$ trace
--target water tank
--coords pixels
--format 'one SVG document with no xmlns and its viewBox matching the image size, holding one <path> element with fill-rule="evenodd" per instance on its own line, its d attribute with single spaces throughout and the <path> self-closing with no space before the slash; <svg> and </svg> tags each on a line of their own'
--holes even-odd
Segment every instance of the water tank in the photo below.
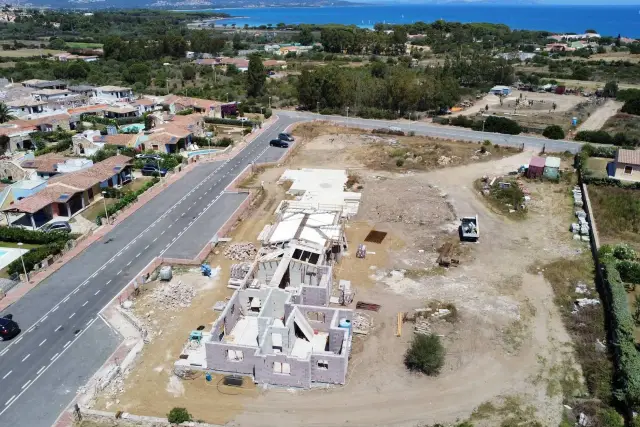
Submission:
<svg viewBox="0 0 640 427">
<path fill-rule="evenodd" d="M 160 280 L 165 281 L 170 281 L 172 277 L 172 267 L 170 266 L 164 266 L 162 267 L 161 267 L 159 276 Z"/>
<path fill-rule="evenodd" d="M 348 329 L 348 333 L 351 334 L 351 321 L 348 319 L 344 318 L 339 320 L 339 327 Z"/>
</svg>

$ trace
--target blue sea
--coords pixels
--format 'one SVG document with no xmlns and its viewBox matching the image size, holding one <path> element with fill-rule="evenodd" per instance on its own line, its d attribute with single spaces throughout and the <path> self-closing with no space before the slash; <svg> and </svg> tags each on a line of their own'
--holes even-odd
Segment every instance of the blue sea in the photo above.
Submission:
<svg viewBox="0 0 640 427">
<path fill-rule="evenodd" d="M 326 24 L 333 23 L 371 27 L 378 22 L 385 22 L 389 24 L 404 24 L 419 21 L 430 22 L 440 19 L 448 21 L 502 23 L 514 29 L 543 30 L 554 32 L 570 32 L 581 33 L 588 29 L 594 29 L 603 35 L 630 37 L 640 37 L 640 6 L 572 6 L 528 5 L 527 6 L 454 4 L 450 5 L 422 5 L 397 4 L 389 6 L 381 5 L 360 5 L 341 7 L 296 8 L 258 8 L 214 9 L 238 17 L 219 21 L 219 23 L 255 26 L 282 23 L 289 24 Z"/>
</svg>

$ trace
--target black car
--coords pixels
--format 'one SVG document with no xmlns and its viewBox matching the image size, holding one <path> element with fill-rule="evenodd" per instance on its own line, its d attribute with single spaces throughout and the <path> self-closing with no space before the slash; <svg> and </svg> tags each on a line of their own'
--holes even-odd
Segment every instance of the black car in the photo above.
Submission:
<svg viewBox="0 0 640 427">
<path fill-rule="evenodd" d="M 294 141 L 294 137 L 290 134 L 286 133 L 281 133 L 278 135 L 278 139 L 282 141 L 292 142 Z"/>
<path fill-rule="evenodd" d="M 21 331 L 17 323 L 12 320 L 13 315 L 9 314 L 0 319 L 0 341 L 8 340 L 18 335 Z"/>
<path fill-rule="evenodd" d="M 275 139 L 270 141 L 270 146 L 278 147 L 283 148 L 287 148 L 289 147 L 289 143 L 285 141 L 283 141 L 279 139 Z"/>
<path fill-rule="evenodd" d="M 166 169 L 159 169 L 156 165 L 150 164 L 145 164 L 141 170 L 142 175 L 145 176 L 155 176 L 159 175 L 159 176 L 163 177 L 166 175 L 167 171 Z"/>
</svg>

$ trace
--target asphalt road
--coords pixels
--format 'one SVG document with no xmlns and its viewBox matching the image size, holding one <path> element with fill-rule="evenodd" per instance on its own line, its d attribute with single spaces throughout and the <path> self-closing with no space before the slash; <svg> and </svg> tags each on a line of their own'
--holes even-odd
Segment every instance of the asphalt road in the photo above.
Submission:
<svg viewBox="0 0 640 427">
<path fill-rule="evenodd" d="M 102 238 L 66 264 L 1 314 L 12 313 L 23 331 L 15 340 L 0 343 L 0 425 L 50 426 L 77 391 L 115 349 L 120 339 L 111 332 L 103 333 L 106 326 L 98 316 L 99 311 L 112 300 L 123 287 L 156 256 L 163 255 L 182 258 L 192 257 L 197 254 L 245 198 L 247 194 L 225 193 L 224 188 L 249 164 L 278 160 L 285 150 L 269 146 L 268 142 L 294 121 L 284 116 L 233 158 L 227 161 L 200 165 L 143 206 Z"/>
<path fill-rule="evenodd" d="M 460 127 L 444 126 L 422 122 L 398 121 L 372 120 L 357 118 L 347 118 L 343 116 L 321 115 L 309 112 L 278 110 L 277 114 L 284 119 L 300 121 L 307 120 L 328 120 L 338 123 L 366 129 L 387 128 L 392 126 L 397 127 L 407 133 L 413 130 L 417 135 L 421 135 L 480 142 L 488 139 L 494 144 L 520 147 L 524 144 L 526 148 L 541 151 L 544 146 L 547 152 L 560 152 L 569 151 L 573 153 L 579 152 L 583 144 L 572 141 L 558 140 L 551 140 L 541 137 L 502 134 L 486 132 L 480 132 Z"/>
</svg>

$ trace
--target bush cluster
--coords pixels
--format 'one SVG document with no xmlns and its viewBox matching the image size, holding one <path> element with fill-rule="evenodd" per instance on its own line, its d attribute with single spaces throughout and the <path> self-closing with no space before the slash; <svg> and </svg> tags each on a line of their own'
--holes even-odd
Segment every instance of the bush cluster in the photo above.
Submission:
<svg viewBox="0 0 640 427">
<path fill-rule="evenodd" d="M 579 131 L 574 138 L 579 141 L 620 146 L 635 146 L 640 145 L 640 141 L 634 138 L 630 138 L 625 134 L 621 132 L 612 135 L 607 132 L 602 130 L 596 131 Z"/>
<path fill-rule="evenodd" d="M 7 242 L 11 242 L 16 243 L 20 242 L 30 244 L 42 244 L 43 246 L 33 249 L 22 256 L 27 271 L 33 270 L 34 266 L 50 255 L 56 255 L 62 251 L 66 242 L 70 238 L 68 234 L 63 232 L 45 232 L 29 230 L 15 227 L 0 227 L 0 240 Z M 18 259 L 7 265 L 7 271 L 10 275 L 23 273 L 22 261 Z"/>
<path fill-rule="evenodd" d="M 64 248 L 66 240 L 53 242 L 31 250 L 23 255 L 22 259 L 18 259 L 10 263 L 7 267 L 7 271 L 9 275 L 19 274 L 23 272 L 22 260 L 24 261 L 24 268 L 29 272 L 33 270 L 35 266 L 48 256 L 59 254 Z"/>
<path fill-rule="evenodd" d="M 405 354 L 404 361 L 405 365 L 409 370 L 422 372 L 427 375 L 437 375 L 443 367 L 446 351 L 441 342 L 440 337 L 434 334 L 427 335 L 415 334 L 410 347 Z"/>
<path fill-rule="evenodd" d="M 145 183 L 143 187 L 134 192 L 126 192 L 123 197 L 114 204 L 108 207 L 107 210 L 108 215 L 110 216 L 123 209 L 137 200 L 139 196 L 145 192 L 154 185 L 158 183 L 160 178 L 155 177 L 146 183 Z M 96 222 L 99 226 L 101 223 L 101 219 L 105 217 L 105 213 L 99 213 L 96 219 Z"/>
<path fill-rule="evenodd" d="M 556 125 L 550 125 L 545 128 L 543 132 L 543 136 L 549 139 L 557 140 L 565 138 L 565 134 L 563 129 L 560 126 Z"/>
<path fill-rule="evenodd" d="M 513 120 L 504 117 L 492 116 L 486 118 L 486 120 L 474 120 L 471 118 L 464 116 L 458 116 L 453 118 L 440 120 L 441 123 L 456 126 L 468 128 L 478 131 L 484 130 L 485 132 L 489 132 L 514 135 L 520 134 L 523 130 L 518 123 Z"/>
<path fill-rule="evenodd" d="M 237 119 L 219 118 L 205 117 L 204 121 L 207 123 L 214 124 L 231 125 L 238 126 L 253 127 L 256 122 L 250 121 L 241 121 Z"/>
</svg>

